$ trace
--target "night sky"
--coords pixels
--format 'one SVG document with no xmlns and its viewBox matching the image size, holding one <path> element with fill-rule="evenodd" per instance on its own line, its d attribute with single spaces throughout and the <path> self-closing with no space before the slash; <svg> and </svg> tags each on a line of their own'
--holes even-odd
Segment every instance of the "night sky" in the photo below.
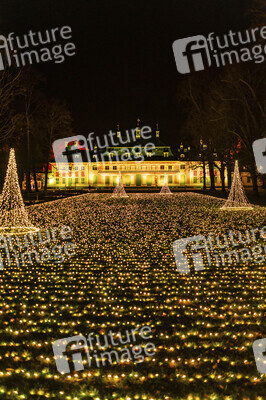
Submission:
<svg viewBox="0 0 266 400">
<path fill-rule="evenodd" d="M 1 34 L 7 34 L 13 31 L 17 35 L 34 31 L 41 31 L 69 24 L 73 32 L 73 41 L 76 46 L 76 56 L 67 57 L 65 62 L 58 64 L 51 62 L 39 64 L 36 68 L 46 76 L 47 90 L 50 95 L 66 100 L 73 115 L 75 134 L 85 134 L 91 132 L 101 135 L 116 127 L 116 123 L 120 122 L 121 130 L 135 127 L 137 117 L 141 118 L 141 124 L 154 126 L 157 121 L 161 129 L 163 141 L 175 145 L 184 139 L 182 132 L 182 124 L 185 118 L 184 111 L 178 101 L 179 84 L 185 77 L 177 72 L 172 49 L 172 44 L 176 39 L 210 32 L 225 33 L 230 29 L 237 30 L 249 27 L 249 16 L 247 12 L 249 1 L 235 0 L 203 0 L 75 0 L 1 0 L 0 9 L 0 18 Z M 196 72 L 210 75 L 210 85 L 212 72 L 208 71 Z"/>
</svg>

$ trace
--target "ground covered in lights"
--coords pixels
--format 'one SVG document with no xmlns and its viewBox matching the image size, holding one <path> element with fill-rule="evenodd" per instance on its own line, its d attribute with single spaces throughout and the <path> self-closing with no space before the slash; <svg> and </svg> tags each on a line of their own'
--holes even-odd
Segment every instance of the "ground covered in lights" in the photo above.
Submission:
<svg viewBox="0 0 266 400">
<path fill-rule="evenodd" d="M 261 227 L 265 224 L 265 208 L 258 207 L 251 211 L 228 212 L 219 210 L 222 201 L 207 196 L 192 194 L 176 194 L 169 196 L 132 194 L 126 199 L 115 199 L 107 195 L 89 194 L 29 207 L 30 221 L 43 229 L 67 225 L 71 227 L 77 255 L 57 264 L 51 261 L 25 266 L 9 265 L 1 272 L 0 351 L 0 399 L 40 399 L 53 398 L 57 400 L 118 399 L 264 399 L 265 375 L 258 374 L 252 350 L 254 340 L 265 337 L 265 316 L 263 325 L 266 268 L 265 263 L 248 262 L 224 267 L 211 267 L 195 273 L 181 276 L 177 270 L 172 248 L 173 240 L 200 234 L 207 235 L 211 232 L 218 234 Z M 87 336 L 91 332 L 103 334 L 111 330 L 115 332 L 148 325 L 152 328 L 152 341 L 156 347 L 156 354 L 141 363 L 129 362 L 88 368 L 76 373 L 61 375 L 56 368 L 52 347 L 53 340 L 80 334 Z"/>
</svg>

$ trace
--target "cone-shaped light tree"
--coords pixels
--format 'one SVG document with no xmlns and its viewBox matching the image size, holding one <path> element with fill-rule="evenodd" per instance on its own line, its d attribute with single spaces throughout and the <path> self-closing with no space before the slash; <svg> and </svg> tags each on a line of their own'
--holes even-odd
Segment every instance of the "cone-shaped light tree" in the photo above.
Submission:
<svg viewBox="0 0 266 400">
<path fill-rule="evenodd" d="M 161 189 L 160 194 L 173 194 L 170 190 L 168 183 L 168 181 L 166 173 L 165 172 L 164 180 L 164 184 Z"/>
<path fill-rule="evenodd" d="M 0 233 L 22 233 L 39 230 L 33 226 L 29 220 L 28 215 L 25 208 L 19 185 L 16 163 L 15 154 L 14 148 L 10 150 L 8 165 L 3 188 L 2 195 L 0 202 Z"/>
<path fill-rule="evenodd" d="M 225 203 L 221 208 L 223 210 L 234 210 L 247 209 L 251 209 L 253 208 L 247 199 L 239 171 L 238 160 L 236 160 L 235 163 L 233 180 L 231 188 L 228 199 Z"/>
<path fill-rule="evenodd" d="M 117 183 L 116 187 L 115 187 L 113 192 L 112 197 L 128 197 L 128 196 L 125 191 L 124 186 L 122 182 L 121 172 L 119 172 L 118 182 Z"/>
</svg>

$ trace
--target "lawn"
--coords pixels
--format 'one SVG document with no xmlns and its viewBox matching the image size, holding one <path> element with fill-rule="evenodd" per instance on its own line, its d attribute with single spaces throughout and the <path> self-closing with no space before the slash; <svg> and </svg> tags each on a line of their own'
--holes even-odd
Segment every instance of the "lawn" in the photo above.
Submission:
<svg viewBox="0 0 266 400">
<path fill-rule="evenodd" d="M 206 236 L 211 232 L 215 235 L 262 227 L 265 223 L 266 209 L 260 206 L 250 211 L 227 212 L 219 210 L 222 200 L 198 194 L 181 193 L 167 196 L 148 194 L 131 194 L 125 199 L 114 199 L 108 194 L 87 194 L 28 207 L 31 221 L 43 230 L 66 225 L 72 228 L 72 240 L 76 246 L 75 255 L 65 257 L 63 262 L 46 261 L 19 266 L 14 262 L 1 271 L 1 312 L 0 316 L 1 340 L 0 399 L 42 399 L 53 398 L 57 400 L 118 399 L 263 399 L 266 377 L 257 371 L 252 348 L 254 340 L 265 337 L 265 293 L 266 263 L 251 261 L 228 264 L 223 266 L 208 266 L 202 271 L 181 275 L 177 270 L 172 245 L 175 240 L 199 234 Z M 139 328 L 146 325 L 152 328 L 152 341 L 156 348 L 155 354 L 139 364 L 133 361 L 102 366 L 93 365 L 81 371 L 63 375 L 57 372 L 52 345 L 55 340 L 80 334 L 87 337 L 90 332 L 102 335 L 110 331 L 123 333 L 126 329 Z M 265 240 L 258 238 L 257 244 L 265 244 Z"/>
</svg>

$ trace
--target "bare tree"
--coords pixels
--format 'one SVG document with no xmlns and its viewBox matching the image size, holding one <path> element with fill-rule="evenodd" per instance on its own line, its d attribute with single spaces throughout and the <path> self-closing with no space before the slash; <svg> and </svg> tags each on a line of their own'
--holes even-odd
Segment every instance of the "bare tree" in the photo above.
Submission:
<svg viewBox="0 0 266 400">
<path fill-rule="evenodd" d="M 12 135 L 14 135 L 19 124 L 21 122 L 22 116 L 18 111 L 15 106 L 15 102 L 18 96 L 21 92 L 21 71 L 17 69 L 15 71 L 10 69 L 8 70 L 4 70 L 0 75 L 0 142 L 3 144 L 7 143 Z"/>
<path fill-rule="evenodd" d="M 36 131 L 41 141 L 42 153 L 45 166 L 45 178 L 44 191 L 47 192 L 47 184 L 48 180 L 49 164 L 51 159 L 52 145 L 53 141 L 58 138 L 73 135 L 71 124 L 72 124 L 72 118 L 67 106 L 65 102 L 57 99 L 48 99 L 48 98 L 43 101 L 40 111 L 37 116 L 38 120 L 36 122 Z"/>
</svg>

